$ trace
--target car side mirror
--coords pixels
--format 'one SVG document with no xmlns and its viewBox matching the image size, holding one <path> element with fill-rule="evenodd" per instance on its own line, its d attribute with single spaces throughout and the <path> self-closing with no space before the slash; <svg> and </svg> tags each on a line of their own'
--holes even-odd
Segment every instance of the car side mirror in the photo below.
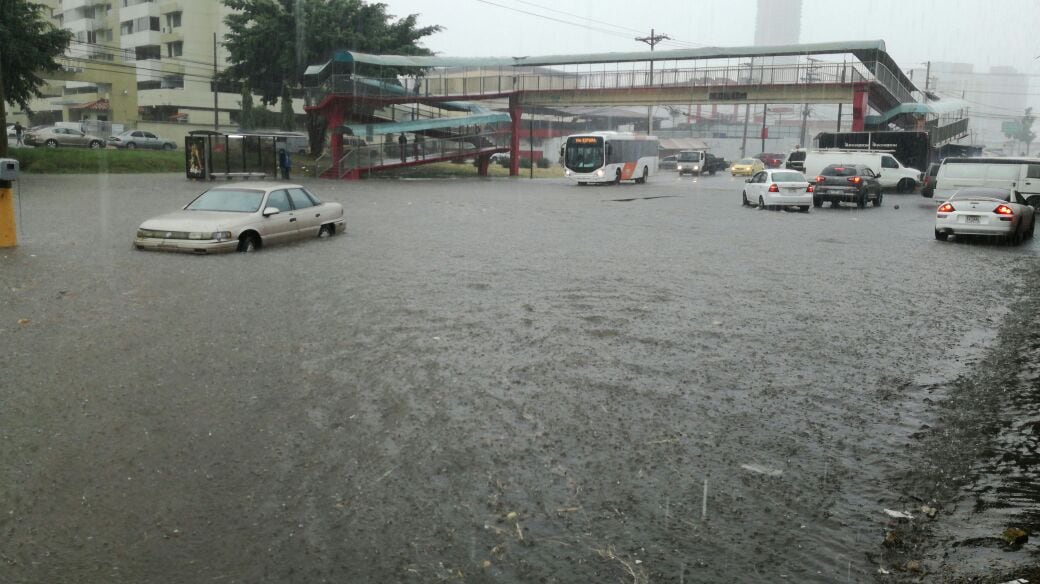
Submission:
<svg viewBox="0 0 1040 584">
<path fill-rule="evenodd" d="M 752 179 L 751 178 L 747 178 L 746 180 L 745 178 L 745 183 L 751 183 L 752 181 Z"/>
<path fill-rule="evenodd" d="M 275 207 L 266 207 L 263 211 L 262 216 L 267 217 L 281 213 L 279 209 Z"/>
</svg>

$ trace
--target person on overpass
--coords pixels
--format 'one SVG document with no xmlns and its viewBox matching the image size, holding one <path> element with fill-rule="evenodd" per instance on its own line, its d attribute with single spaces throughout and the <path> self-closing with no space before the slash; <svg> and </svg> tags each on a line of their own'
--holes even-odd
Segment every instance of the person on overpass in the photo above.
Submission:
<svg viewBox="0 0 1040 584">
<path fill-rule="evenodd" d="M 407 139 L 404 132 L 402 132 L 398 139 L 400 158 L 401 162 L 404 163 L 406 162 L 407 152 Z"/>
</svg>

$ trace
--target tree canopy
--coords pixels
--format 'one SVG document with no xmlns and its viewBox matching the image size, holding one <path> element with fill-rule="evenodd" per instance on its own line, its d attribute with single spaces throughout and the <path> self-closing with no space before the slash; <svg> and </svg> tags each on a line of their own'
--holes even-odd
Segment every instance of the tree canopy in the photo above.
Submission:
<svg viewBox="0 0 1040 584">
<path fill-rule="evenodd" d="M 31 99 L 42 96 L 39 89 L 45 82 L 36 73 L 58 70 L 59 66 L 54 60 L 64 53 L 72 37 L 71 32 L 57 28 L 46 18 L 43 5 L 25 0 L 0 0 L 0 126 L 6 127 L 6 104 L 15 104 L 26 110 Z M 0 141 L 0 153 L 6 154 L 7 143 L 5 138 Z"/>
<path fill-rule="evenodd" d="M 431 51 L 418 45 L 420 39 L 441 30 L 440 26 L 417 27 L 417 15 L 413 14 L 399 19 L 387 13 L 387 5 L 380 3 L 370 3 L 363 0 L 223 0 L 224 4 L 236 11 L 225 17 L 229 31 L 224 40 L 232 65 L 222 74 L 225 79 L 235 81 L 248 80 L 265 105 L 277 102 L 283 91 L 283 85 L 293 87 L 300 85 L 304 69 L 309 65 L 326 61 L 337 50 L 346 49 L 366 52 L 417 55 L 430 55 Z"/>
</svg>

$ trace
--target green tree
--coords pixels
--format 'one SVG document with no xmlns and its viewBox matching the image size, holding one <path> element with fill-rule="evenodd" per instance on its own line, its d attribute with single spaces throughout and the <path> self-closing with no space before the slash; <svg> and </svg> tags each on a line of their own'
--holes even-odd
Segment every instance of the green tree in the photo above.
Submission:
<svg viewBox="0 0 1040 584">
<path fill-rule="evenodd" d="M 280 129 L 284 131 L 293 131 L 295 128 L 295 116 L 289 86 L 283 84 L 282 94 L 280 99 L 281 105 L 281 112 Z"/>
<path fill-rule="evenodd" d="M 242 84 L 241 89 L 241 102 L 240 100 L 241 111 L 239 119 L 239 126 L 241 130 L 252 130 L 254 127 L 254 112 L 251 88 L 248 82 Z"/>
<path fill-rule="evenodd" d="M 397 19 L 386 12 L 387 6 L 381 3 L 370 3 L 363 0 L 223 0 L 224 4 L 235 11 L 225 18 L 229 31 L 224 42 L 232 64 L 222 75 L 229 80 L 248 80 L 267 106 L 278 101 L 284 85 L 300 87 L 304 70 L 309 65 L 324 62 L 337 50 L 353 50 L 366 52 L 417 55 L 430 55 L 430 51 L 418 44 L 421 39 L 442 29 L 438 26 L 418 27 L 416 14 Z"/>
<path fill-rule="evenodd" d="M 60 69 L 55 59 L 64 53 L 72 37 L 71 32 L 57 28 L 45 17 L 45 6 L 25 0 L 0 0 L 0 127 L 5 128 L 5 137 L 0 140 L 0 157 L 7 155 L 6 125 L 6 104 L 16 104 L 27 111 L 30 99 L 43 96 L 39 90 L 44 81 L 38 74 Z"/>
<path fill-rule="evenodd" d="M 1036 135 L 1032 130 L 1032 126 L 1035 118 L 1032 114 L 1032 107 L 1027 107 L 1023 116 L 1020 121 L 1019 127 L 1014 138 L 1020 142 L 1025 143 L 1025 154 L 1028 155 L 1031 143 L 1035 140 Z"/>
</svg>

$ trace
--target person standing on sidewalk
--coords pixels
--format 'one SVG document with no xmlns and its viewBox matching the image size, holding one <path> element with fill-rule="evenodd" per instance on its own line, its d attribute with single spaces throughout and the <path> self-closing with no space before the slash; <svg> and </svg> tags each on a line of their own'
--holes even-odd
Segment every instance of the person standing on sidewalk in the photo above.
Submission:
<svg viewBox="0 0 1040 584">
<path fill-rule="evenodd" d="M 24 129 L 20 122 L 15 122 L 14 128 L 16 135 L 16 144 L 19 146 L 23 146 L 23 131 Z"/>
<path fill-rule="evenodd" d="M 278 156 L 279 168 L 281 169 L 282 179 L 287 181 L 290 180 L 291 161 L 288 148 L 284 147 L 279 149 Z"/>
</svg>

